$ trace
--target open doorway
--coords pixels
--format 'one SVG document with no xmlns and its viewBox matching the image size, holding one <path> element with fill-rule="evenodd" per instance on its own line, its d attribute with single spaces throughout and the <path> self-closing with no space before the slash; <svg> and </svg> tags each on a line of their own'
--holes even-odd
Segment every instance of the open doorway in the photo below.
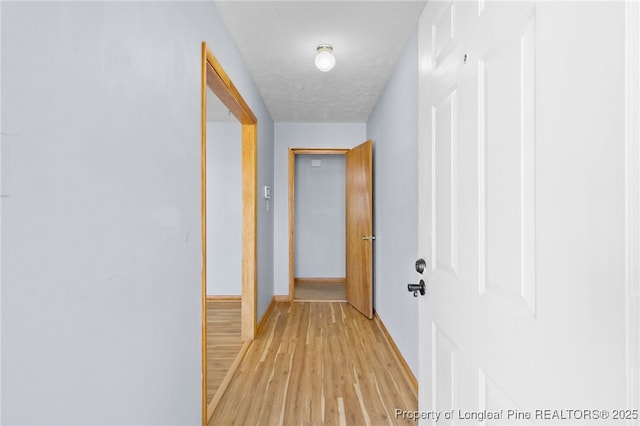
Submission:
<svg viewBox="0 0 640 426">
<path fill-rule="evenodd" d="M 345 270 L 345 204 L 346 200 L 345 183 L 345 154 L 298 154 L 294 160 L 294 230 L 294 300 L 346 301 Z"/>
<path fill-rule="evenodd" d="M 202 45 L 201 126 L 201 172 L 202 266 L 202 304 L 202 424 L 206 425 L 240 361 L 255 336 L 256 322 L 257 263 L 256 259 L 257 199 L 257 119 L 231 81 L 221 65 L 203 41 Z M 219 331 L 219 325 L 225 324 L 224 315 L 234 315 L 232 335 L 241 345 L 239 352 L 218 372 L 211 371 L 210 367 L 216 365 L 220 355 L 212 351 L 209 344 L 210 331 Z M 227 231 L 225 226 L 228 222 L 230 235 L 225 236 L 234 240 L 240 253 L 235 253 L 236 264 L 226 271 L 227 277 L 221 277 L 216 265 L 216 246 L 211 246 L 212 256 L 208 256 L 208 243 L 224 235 L 216 235 Z M 216 178 L 216 173 L 208 174 L 208 165 L 218 168 L 222 166 L 233 157 L 239 166 L 240 179 L 230 188 L 214 183 L 212 179 L 229 179 L 224 172 Z M 237 306 L 232 309 L 229 305 L 210 311 L 207 296 L 211 293 L 222 301 L 237 300 Z M 234 207 L 222 205 L 220 191 L 227 193 L 237 191 L 240 197 L 232 197 L 241 204 Z M 207 158 L 207 147 L 213 148 L 211 154 L 229 157 L 225 159 Z M 239 226 L 232 226 L 238 214 L 238 208 L 241 213 Z M 208 378 L 218 377 L 214 390 Z M 207 211 L 212 209 L 215 215 L 210 219 Z M 212 231 L 212 235 L 208 231 L 208 217 Z M 241 234 L 233 236 L 233 229 Z M 208 182 L 213 192 L 208 193 Z M 211 138 L 207 137 L 208 131 L 212 131 Z M 217 319 L 209 317 L 211 311 Z M 231 283 L 224 280 L 236 281 Z"/>
<path fill-rule="evenodd" d="M 244 341 L 241 328 L 242 274 L 242 163 L 241 124 L 209 87 L 207 87 L 206 160 L 206 268 L 208 272 L 206 277 L 207 369 L 207 399 L 209 406 L 221 387 L 235 360 L 243 349 Z"/>
<path fill-rule="evenodd" d="M 373 233 L 373 142 L 369 140 L 351 149 L 312 149 L 290 148 L 288 165 L 289 173 L 289 300 L 293 302 L 296 298 L 296 284 L 304 284 L 307 278 L 311 280 L 310 284 L 320 285 L 337 284 L 342 280 L 343 276 L 322 276 L 306 277 L 301 275 L 309 273 L 301 269 L 302 265 L 296 265 L 296 197 L 302 195 L 296 193 L 296 157 L 301 156 L 308 156 L 306 172 L 299 166 L 301 173 L 309 173 L 314 168 L 313 161 L 321 160 L 319 169 L 322 165 L 322 158 L 342 157 L 344 174 L 344 229 L 343 251 L 344 263 L 344 285 L 346 296 L 346 301 L 368 318 L 373 319 L 373 242 L 374 238 Z M 335 248 L 340 242 L 323 244 L 321 249 L 314 248 L 308 249 L 310 256 L 306 262 L 312 275 L 319 273 L 314 271 L 332 271 L 328 269 L 312 269 L 313 263 L 325 263 L 324 258 L 332 243 L 335 251 L 341 252 L 341 248 Z M 309 248 L 325 237 L 315 230 L 311 233 L 314 237 L 305 243 Z M 310 188 L 309 193 L 304 195 L 307 199 L 307 203 L 316 204 L 315 195 Z M 319 228 L 318 219 L 311 213 L 311 226 Z M 331 201 L 333 209 L 323 214 L 336 214 L 336 200 Z M 321 210 L 325 210 L 327 201 L 323 199 L 316 206 Z M 334 269 L 331 273 L 335 274 L 341 269 Z M 314 300 L 321 300 L 315 296 Z"/>
</svg>

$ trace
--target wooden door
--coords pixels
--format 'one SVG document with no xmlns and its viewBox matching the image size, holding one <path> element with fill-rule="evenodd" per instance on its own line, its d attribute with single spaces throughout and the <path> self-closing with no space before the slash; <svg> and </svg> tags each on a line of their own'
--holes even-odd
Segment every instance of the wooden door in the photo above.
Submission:
<svg viewBox="0 0 640 426">
<path fill-rule="evenodd" d="M 632 56 L 625 57 L 625 49 L 637 56 L 638 42 L 625 37 L 625 3 L 562 2 L 428 2 L 420 22 L 419 195 L 419 256 L 426 260 L 426 295 L 419 300 L 420 410 L 439 424 L 478 424 L 478 413 L 496 413 L 486 424 L 583 424 L 589 415 L 594 423 L 621 424 L 619 408 L 638 408 L 638 307 L 633 295 L 638 293 L 637 206 L 638 138 L 628 136 L 638 127 L 636 71 L 623 76 Z M 638 421 L 637 410 L 621 413 L 633 425 Z M 638 13 L 626 19 L 637 31 Z M 584 409 L 568 421 L 572 407 Z M 598 35 L 593 32 L 593 22 L 598 22 Z"/>
<path fill-rule="evenodd" d="M 352 149 L 345 154 L 346 163 L 346 290 L 348 302 L 369 319 L 373 318 L 372 272 L 373 250 L 373 203 L 372 158 L 372 141 L 370 140 Z"/>
</svg>

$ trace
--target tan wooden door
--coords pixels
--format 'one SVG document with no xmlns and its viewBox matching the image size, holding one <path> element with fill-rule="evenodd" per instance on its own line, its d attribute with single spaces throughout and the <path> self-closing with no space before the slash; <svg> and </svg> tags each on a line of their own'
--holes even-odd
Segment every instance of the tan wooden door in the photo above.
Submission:
<svg viewBox="0 0 640 426">
<path fill-rule="evenodd" d="M 372 141 L 370 140 L 349 151 L 346 155 L 346 290 L 348 302 L 369 319 L 373 317 L 372 294 L 372 262 L 373 242 L 372 165 Z"/>
</svg>

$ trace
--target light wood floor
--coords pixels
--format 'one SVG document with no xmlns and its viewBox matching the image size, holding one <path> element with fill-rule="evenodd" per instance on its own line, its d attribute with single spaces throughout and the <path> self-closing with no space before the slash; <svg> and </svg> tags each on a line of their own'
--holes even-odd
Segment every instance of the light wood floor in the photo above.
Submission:
<svg viewBox="0 0 640 426">
<path fill-rule="evenodd" d="M 209 426 L 228 425 L 387 425 L 416 424 L 412 421 L 395 417 L 395 409 L 417 411 L 417 397 L 406 379 L 385 338 L 375 322 L 367 319 L 345 302 L 296 302 L 276 304 L 266 321 L 262 334 L 251 345 L 211 418 Z"/>
<path fill-rule="evenodd" d="M 242 347 L 244 342 L 241 336 L 241 301 L 215 301 L 207 300 L 207 401 L 210 402 Z"/>
<path fill-rule="evenodd" d="M 322 282 L 318 283 L 310 282 L 297 282 L 295 285 L 295 300 L 321 300 L 346 301 L 346 288 L 344 283 L 330 283 Z"/>
</svg>

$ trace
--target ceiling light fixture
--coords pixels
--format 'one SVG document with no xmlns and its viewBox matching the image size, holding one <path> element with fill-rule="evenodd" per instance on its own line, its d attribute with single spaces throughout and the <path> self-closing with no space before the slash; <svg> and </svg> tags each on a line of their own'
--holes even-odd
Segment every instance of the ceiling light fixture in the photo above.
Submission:
<svg viewBox="0 0 640 426">
<path fill-rule="evenodd" d="M 333 49 L 332 45 L 328 44 L 320 44 L 317 48 L 317 54 L 315 60 L 315 64 L 318 69 L 323 72 L 327 72 L 331 70 L 335 65 L 335 58 L 332 53 Z"/>
</svg>

